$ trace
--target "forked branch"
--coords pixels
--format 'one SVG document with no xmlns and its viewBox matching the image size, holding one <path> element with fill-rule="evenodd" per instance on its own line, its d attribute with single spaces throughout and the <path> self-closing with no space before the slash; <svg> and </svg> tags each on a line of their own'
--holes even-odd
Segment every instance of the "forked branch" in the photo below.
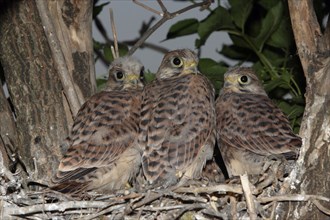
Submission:
<svg viewBox="0 0 330 220">
<path fill-rule="evenodd" d="M 205 0 L 199 3 L 195 3 L 174 12 L 168 12 L 168 11 L 165 6 L 161 0 L 157 0 L 157 1 L 160 6 L 162 10 L 162 13 L 158 12 L 157 10 L 151 9 L 147 6 L 142 3 L 137 1 L 138 0 L 133 0 L 133 2 L 152 12 L 162 16 L 162 18 L 153 26 L 146 31 L 130 50 L 129 49 L 128 55 L 132 55 L 146 40 L 149 36 L 153 33 L 163 24 L 167 21 L 181 14 L 194 8 L 200 7 L 205 8 L 209 6 L 213 1 L 214 0 Z"/>
</svg>

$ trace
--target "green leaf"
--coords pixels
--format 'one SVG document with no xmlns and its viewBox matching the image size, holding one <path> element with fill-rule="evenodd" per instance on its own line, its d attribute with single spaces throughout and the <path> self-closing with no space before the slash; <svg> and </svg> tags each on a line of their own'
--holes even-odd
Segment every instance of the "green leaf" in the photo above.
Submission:
<svg viewBox="0 0 330 220">
<path fill-rule="evenodd" d="M 285 19 L 282 19 L 279 26 L 278 27 L 275 32 L 271 35 L 269 40 L 265 43 L 269 45 L 270 45 L 274 47 L 286 49 L 287 50 L 294 45 L 293 35 L 292 31 L 292 27 L 291 27 L 289 18 Z"/>
<path fill-rule="evenodd" d="M 172 39 L 178 37 L 192 34 L 197 33 L 197 31 L 199 23 L 197 19 L 184 19 L 186 20 L 182 20 L 171 26 L 167 34 L 166 40 L 167 39 Z"/>
<path fill-rule="evenodd" d="M 267 93 L 279 87 L 288 89 L 289 88 L 286 81 L 281 78 L 276 78 L 274 79 L 273 79 L 269 81 L 264 84 L 264 87 Z"/>
<path fill-rule="evenodd" d="M 264 9 L 269 10 L 275 6 L 279 1 L 282 1 L 280 0 L 258 0 L 258 4 L 262 6 Z"/>
<path fill-rule="evenodd" d="M 125 56 L 128 52 L 129 49 L 127 45 L 123 44 L 119 44 L 118 46 L 119 52 L 120 57 Z"/>
<path fill-rule="evenodd" d="M 103 49 L 103 53 L 105 58 L 108 62 L 110 62 L 114 59 L 112 54 L 110 46 L 106 45 Z"/>
<path fill-rule="evenodd" d="M 93 7 L 93 19 L 102 11 L 104 6 L 108 5 L 110 2 L 105 2 L 107 3 L 104 3 L 100 5 L 98 5 Z"/>
<path fill-rule="evenodd" d="M 238 46 L 243 48 L 252 49 L 250 44 L 244 39 L 244 35 L 245 37 L 245 38 L 249 40 L 249 36 L 242 34 L 244 33 L 238 34 L 239 33 L 235 34 L 229 34 L 230 39 L 232 40 L 235 46 Z M 251 39 L 250 41 L 252 41 Z"/>
<path fill-rule="evenodd" d="M 280 0 L 277 5 L 270 9 L 266 16 L 262 21 L 261 30 L 259 34 L 255 40 L 254 41 L 256 46 L 258 47 L 259 51 L 261 51 L 264 45 L 264 44 L 278 27 L 281 22 L 282 17 L 283 13 L 283 4 Z"/>
<path fill-rule="evenodd" d="M 231 11 L 231 16 L 234 22 L 242 31 L 244 34 L 244 26 L 246 21 L 250 14 L 253 7 L 253 0 L 243 0 L 245 1 L 239 0 L 229 0 L 229 2 L 231 6 L 230 13 Z"/>
<path fill-rule="evenodd" d="M 281 101 L 278 105 L 284 113 L 290 120 L 302 116 L 302 115 L 304 111 L 304 107 L 300 105 L 293 104 L 293 105 L 285 101 Z"/>
<path fill-rule="evenodd" d="M 155 74 L 150 72 L 145 72 L 145 74 L 144 74 L 146 82 L 148 83 L 155 79 Z"/>
<path fill-rule="evenodd" d="M 202 21 L 200 23 L 198 27 L 198 34 L 200 38 L 200 39 L 196 41 L 196 47 L 198 48 L 205 44 L 206 41 L 212 32 L 216 31 L 225 30 L 235 29 L 235 27 L 231 19 L 231 17 L 228 11 L 224 8 L 220 6 L 219 5 L 216 9 L 211 12 L 209 16 Z"/>
<path fill-rule="evenodd" d="M 103 54 L 105 59 L 109 62 L 113 61 L 114 58 L 112 54 L 110 46 L 106 45 L 103 47 Z"/>
<path fill-rule="evenodd" d="M 211 59 L 207 58 L 201 58 L 199 62 L 199 69 L 201 73 L 208 77 L 208 78 L 213 84 L 215 88 L 216 92 L 220 92 L 219 91 L 222 86 L 223 82 L 223 76 L 226 71 L 227 71 L 227 67 L 222 64 L 215 61 Z"/>
<path fill-rule="evenodd" d="M 282 51 L 274 50 L 272 49 L 274 48 L 266 47 L 265 47 L 263 51 L 263 54 L 271 64 L 272 66 L 277 67 L 281 67 L 285 61 L 286 59 L 285 55 Z"/>
<path fill-rule="evenodd" d="M 253 57 L 255 61 L 255 56 L 251 50 L 234 45 L 229 45 L 231 46 L 225 45 L 223 45 L 222 50 L 219 52 L 223 55 L 231 59 L 240 60 L 244 60 L 246 61 L 251 60 L 252 56 Z"/>
<path fill-rule="evenodd" d="M 103 90 L 101 89 L 105 88 L 107 80 L 103 78 L 98 78 L 96 79 L 97 89 L 98 91 Z"/>
<path fill-rule="evenodd" d="M 111 51 L 111 47 L 107 45 L 106 44 L 103 48 L 103 52 L 105 59 L 109 62 L 113 61 L 114 58 Z M 119 44 L 118 47 L 119 52 L 119 56 L 121 57 L 126 55 L 128 51 L 128 49 L 127 45 L 121 44 Z"/>
</svg>

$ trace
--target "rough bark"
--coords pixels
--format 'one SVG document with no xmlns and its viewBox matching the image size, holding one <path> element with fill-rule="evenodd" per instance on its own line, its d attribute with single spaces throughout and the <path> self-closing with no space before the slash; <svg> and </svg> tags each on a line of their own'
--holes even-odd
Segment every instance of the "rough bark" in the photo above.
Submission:
<svg viewBox="0 0 330 220">
<path fill-rule="evenodd" d="M 59 145 L 67 135 L 72 123 L 72 119 L 75 113 L 69 108 L 70 104 L 64 90 L 51 51 L 50 46 L 37 9 L 35 1 L 22 0 L 20 1 L 7 1 L 1 5 L 0 24 L 0 60 L 17 117 L 15 121 L 17 137 L 10 136 L 11 139 L 16 140 L 16 147 L 21 158 L 32 180 L 47 180 L 56 168 L 60 154 Z M 92 1 L 83 2 L 65 0 L 67 1 L 47 1 L 51 18 L 56 23 L 59 18 L 59 23 L 64 22 L 56 28 L 55 33 L 61 43 L 61 49 L 65 57 L 66 65 L 71 75 L 71 79 L 78 92 L 80 104 L 95 91 L 94 67 L 92 54 L 93 54 L 91 37 Z M 5 119 L 1 114 L 1 121 Z"/>
<path fill-rule="evenodd" d="M 47 37 L 51 47 L 53 59 L 58 73 L 59 73 L 65 94 L 71 107 L 71 110 L 74 116 L 84 102 L 85 97 L 89 97 L 94 92 L 96 87 L 95 78 L 93 58 L 92 31 L 92 13 L 93 1 L 83 1 L 78 4 L 74 1 L 67 0 L 51 1 L 36 0 L 37 5 Z"/>
<path fill-rule="evenodd" d="M 321 195 L 329 197 L 330 193 L 330 164 L 329 160 L 330 152 L 330 85 L 330 46 L 329 23 L 327 29 L 322 33 L 313 8 L 313 0 L 308 0 L 304 1 L 298 0 L 288 0 L 291 20 L 298 52 L 307 82 L 306 97 L 306 105 L 303 120 L 300 131 L 300 134 L 303 139 L 303 146 L 301 150 L 301 154 L 296 167 L 291 174 L 288 183 L 290 193 L 293 193 Z M 315 207 L 312 203 L 300 203 L 287 206 L 285 217 L 287 219 L 322 219 L 329 218 Z M 329 208 L 329 204 L 321 204 L 325 206 Z M 280 208 L 284 208 L 283 204 Z"/>
<path fill-rule="evenodd" d="M 69 71 L 72 75 L 73 82 L 75 83 L 79 96 L 80 102 L 83 103 L 85 98 L 91 96 L 96 90 L 95 72 L 94 68 L 92 32 L 92 23 L 93 1 L 57 0 L 59 1 L 47 1 L 49 9 L 52 15 L 57 35 L 60 41 L 62 50 L 66 60 Z"/>
<path fill-rule="evenodd" d="M 0 168 L 1 170 L 1 166 L 6 166 L 4 167 L 9 168 L 9 157 L 11 152 L 9 151 L 8 146 L 15 142 L 16 138 L 12 140 L 9 139 L 9 137 L 17 137 L 16 134 L 16 127 L 13 118 L 12 112 L 8 102 L 2 89 L 0 89 L 0 120 L 1 118 L 0 127 Z"/>
</svg>

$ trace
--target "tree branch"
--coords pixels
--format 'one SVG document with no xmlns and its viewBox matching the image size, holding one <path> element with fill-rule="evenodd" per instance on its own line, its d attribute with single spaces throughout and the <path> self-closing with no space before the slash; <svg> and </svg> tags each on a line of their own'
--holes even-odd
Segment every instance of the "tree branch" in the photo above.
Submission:
<svg viewBox="0 0 330 220">
<path fill-rule="evenodd" d="M 250 219 L 255 220 L 257 219 L 257 215 L 255 205 L 254 203 L 255 199 L 252 194 L 250 186 L 250 183 L 248 179 L 248 175 L 245 172 L 245 174 L 240 176 L 242 186 L 246 201 L 248 213 L 249 213 Z"/>
<path fill-rule="evenodd" d="M 294 35 L 299 55 L 304 72 L 307 79 L 309 79 L 308 74 L 309 74 L 308 70 L 309 64 L 315 61 L 310 56 L 317 54 L 319 47 L 319 43 L 318 39 L 322 36 L 321 30 L 313 7 L 313 0 L 303 0 L 305 1 L 297 0 L 288 0 L 288 4 L 289 8 L 291 21 Z"/>
<path fill-rule="evenodd" d="M 47 6 L 47 1 L 41 0 L 36 0 L 36 3 L 38 10 L 47 39 L 51 50 L 52 55 L 55 65 L 55 67 L 58 73 L 63 86 L 64 92 L 69 102 L 70 107 L 73 115 L 77 115 L 76 114 L 80 108 L 81 104 L 79 101 L 72 79 L 66 64 L 64 56 L 61 49 L 59 41 L 55 33 L 55 29 L 54 25 L 49 17 L 50 13 Z"/>
<path fill-rule="evenodd" d="M 162 9 L 163 13 L 162 18 L 153 26 L 146 31 L 131 49 L 129 50 L 128 55 L 132 55 L 146 40 L 149 36 L 153 33 L 163 24 L 167 21 L 181 14 L 194 8 L 201 7 L 205 7 L 209 5 L 214 1 L 212 0 L 205 0 L 199 3 L 196 3 L 192 5 L 188 6 L 177 11 L 171 13 L 167 11 L 166 7 L 162 4 L 161 0 L 157 0 L 160 5 Z"/>
</svg>

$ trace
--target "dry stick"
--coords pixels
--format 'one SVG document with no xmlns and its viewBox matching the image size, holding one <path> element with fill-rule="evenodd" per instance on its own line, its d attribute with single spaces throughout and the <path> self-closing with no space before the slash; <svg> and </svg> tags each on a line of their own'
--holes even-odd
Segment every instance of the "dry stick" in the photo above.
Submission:
<svg viewBox="0 0 330 220">
<path fill-rule="evenodd" d="M 330 215 L 330 209 L 328 209 L 321 205 L 319 201 L 318 200 L 329 202 L 330 202 L 330 198 L 324 197 L 325 196 L 313 195 L 308 195 L 295 194 L 291 195 L 286 195 L 276 196 L 257 198 L 257 200 L 261 203 L 274 202 L 293 201 L 299 202 L 300 201 L 310 201 L 321 211 L 328 215 Z"/>
<path fill-rule="evenodd" d="M 113 55 L 114 59 L 120 58 L 119 57 L 119 52 L 118 45 L 117 34 L 114 18 L 113 11 L 110 7 L 109 12 L 110 10 L 110 20 L 113 36 L 114 41 L 115 55 L 113 52 L 112 50 Z"/>
<path fill-rule="evenodd" d="M 109 205 L 109 202 L 91 201 L 71 201 L 67 202 L 61 202 L 57 203 L 41 204 L 23 207 L 8 207 L 4 210 L 4 214 L 7 216 L 20 215 L 26 215 L 38 213 L 49 212 L 63 212 L 68 209 L 77 209 L 92 208 L 96 208 L 101 209 L 99 208 L 105 207 Z"/>
<path fill-rule="evenodd" d="M 243 192 L 241 185 L 235 184 L 236 185 L 223 184 L 219 184 L 219 185 L 204 187 L 181 187 L 174 190 L 174 192 L 181 193 L 195 193 L 193 194 L 200 193 L 211 193 L 215 192 L 222 193 L 231 192 L 239 194 L 242 194 Z"/>
<path fill-rule="evenodd" d="M 89 217 L 84 218 L 85 220 L 90 219 L 96 218 L 100 216 L 110 212 L 117 209 L 122 208 L 124 209 L 125 208 L 125 204 L 120 204 L 115 206 L 114 207 L 112 203 L 110 206 L 92 215 L 87 216 Z M 124 203 L 125 200 L 128 199 L 140 197 L 142 196 L 138 194 L 133 194 L 135 195 L 129 195 L 121 197 L 111 198 L 114 199 L 122 200 L 123 202 L 120 203 Z"/>
<path fill-rule="evenodd" d="M 120 204 L 118 205 L 113 205 L 95 214 L 93 214 L 83 218 L 80 219 L 85 220 L 89 220 L 94 219 L 100 216 L 108 213 L 114 210 L 123 209 L 125 208 L 125 204 Z"/>
<path fill-rule="evenodd" d="M 230 196 L 231 213 L 232 220 L 237 220 L 237 201 L 235 197 L 234 196 Z"/>
<path fill-rule="evenodd" d="M 323 206 L 318 200 L 314 199 L 313 198 L 312 202 L 321 212 L 325 213 L 325 214 L 330 216 L 330 210 Z"/>
<path fill-rule="evenodd" d="M 59 41 L 55 33 L 55 28 L 50 17 L 49 18 L 50 13 L 47 6 L 47 1 L 41 0 L 36 0 L 36 3 L 41 20 L 51 51 L 53 59 L 55 64 L 55 68 L 59 74 L 60 78 L 65 94 L 67 98 L 73 115 L 76 115 L 81 105 L 79 101 L 78 96 L 75 90 L 72 79 L 66 64 L 64 56 L 61 49 Z"/>
<path fill-rule="evenodd" d="M 179 217 L 183 215 L 186 212 L 192 210 L 199 209 L 203 209 L 207 208 L 206 204 L 193 204 L 189 205 L 185 207 L 180 211 L 179 212 L 174 218 L 175 219 L 179 219 Z"/>
<path fill-rule="evenodd" d="M 276 201 L 280 202 L 287 201 L 306 201 L 319 200 L 323 201 L 330 202 L 330 198 L 324 197 L 325 196 L 313 195 L 308 195 L 296 194 L 292 194 L 290 195 L 286 195 L 274 196 L 257 198 L 257 201 L 260 203 L 264 203 Z"/>
<path fill-rule="evenodd" d="M 187 207 L 188 206 L 192 206 L 187 204 L 183 204 L 181 205 L 166 206 L 160 207 L 147 207 L 137 208 L 137 210 L 143 209 L 141 210 L 146 211 L 151 211 L 155 212 L 160 211 L 167 211 L 175 209 L 183 209 Z"/>
<path fill-rule="evenodd" d="M 96 26 L 100 33 L 107 43 L 108 45 L 112 45 L 113 44 L 113 40 L 110 39 L 107 34 L 103 25 L 98 19 L 99 18 L 95 18 Z M 164 54 L 168 52 L 169 50 L 165 48 L 155 44 L 145 42 L 139 47 L 143 48 L 145 47 L 156 51 Z M 105 58 L 103 54 L 99 51 L 94 49 L 94 53 L 96 53 L 98 58 L 100 58 L 101 62 L 106 66 L 108 67 L 109 63 Z M 132 40 L 122 41 L 123 44 L 127 44 L 129 46 L 134 46 L 136 42 L 140 39 L 140 37 L 136 37 L 138 38 Z M 150 26 L 149 24 L 148 27 Z"/>
<path fill-rule="evenodd" d="M 276 210 L 277 202 L 275 202 L 277 201 L 273 202 L 271 214 L 270 219 L 275 219 Z"/>
<path fill-rule="evenodd" d="M 132 206 L 133 210 L 142 206 L 160 198 L 160 197 L 164 196 L 165 192 L 159 193 L 153 193 L 152 195 L 150 191 L 149 191 L 143 200 L 139 202 Z"/>
<path fill-rule="evenodd" d="M 170 196 L 175 199 L 180 199 L 184 201 L 191 201 L 203 203 L 207 203 L 208 200 L 204 198 L 195 196 L 181 195 L 177 193 L 171 191 L 165 194 L 166 195 Z"/>
<path fill-rule="evenodd" d="M 168 12 L 163 4 L 159 2 L 161 2 L 162 1 L 158 0 L 158 3 L 159 3 L 161 7 L 164 6 L 163 11 L 163 15 L 162 17 L 156 24 L 146 31 L 130 50 L 129 49 L 128 55 L 132 55 L 146 40 L 151 34 L 155 31 L 163 24 L 167 21 L 175 17 L 180 14 L 197 7 L 208 5 L 213 2 L 211 1 L 213 0 L 205 0 L 199 3 L 196 3 L 192 5 L 186 7 L 172 13 Z"/>
<path fill-rule="evenodd" d="M 148 10 L 160 16 L 162 16 L 162 13 L 146 5 L 142 3 L 137 0 L 132 0 L 134 3 L 146 9 L 147 10 Z"/>
<path fill-rule="evenodd" d="M 246 198 L 246 200 L 248 211 L 250 218 L 250 219 L 254 220 L 257 219 L 257 216 L 254 201 L 252 193 L 250 188 L 250 184 L 248 179 L 248 175 L 246 173 L 242 175 L 240 175 L 240 177 L 242 186 L 244 194 Z"/>
<path fill-rule="evenodd" d="M 163 14 L 168 13 L 167 8 L 165 6 L 162 2 L 162 0 L 157 0 L 157 1 L 161 8 L 163 12 Z"/>
</svg>

